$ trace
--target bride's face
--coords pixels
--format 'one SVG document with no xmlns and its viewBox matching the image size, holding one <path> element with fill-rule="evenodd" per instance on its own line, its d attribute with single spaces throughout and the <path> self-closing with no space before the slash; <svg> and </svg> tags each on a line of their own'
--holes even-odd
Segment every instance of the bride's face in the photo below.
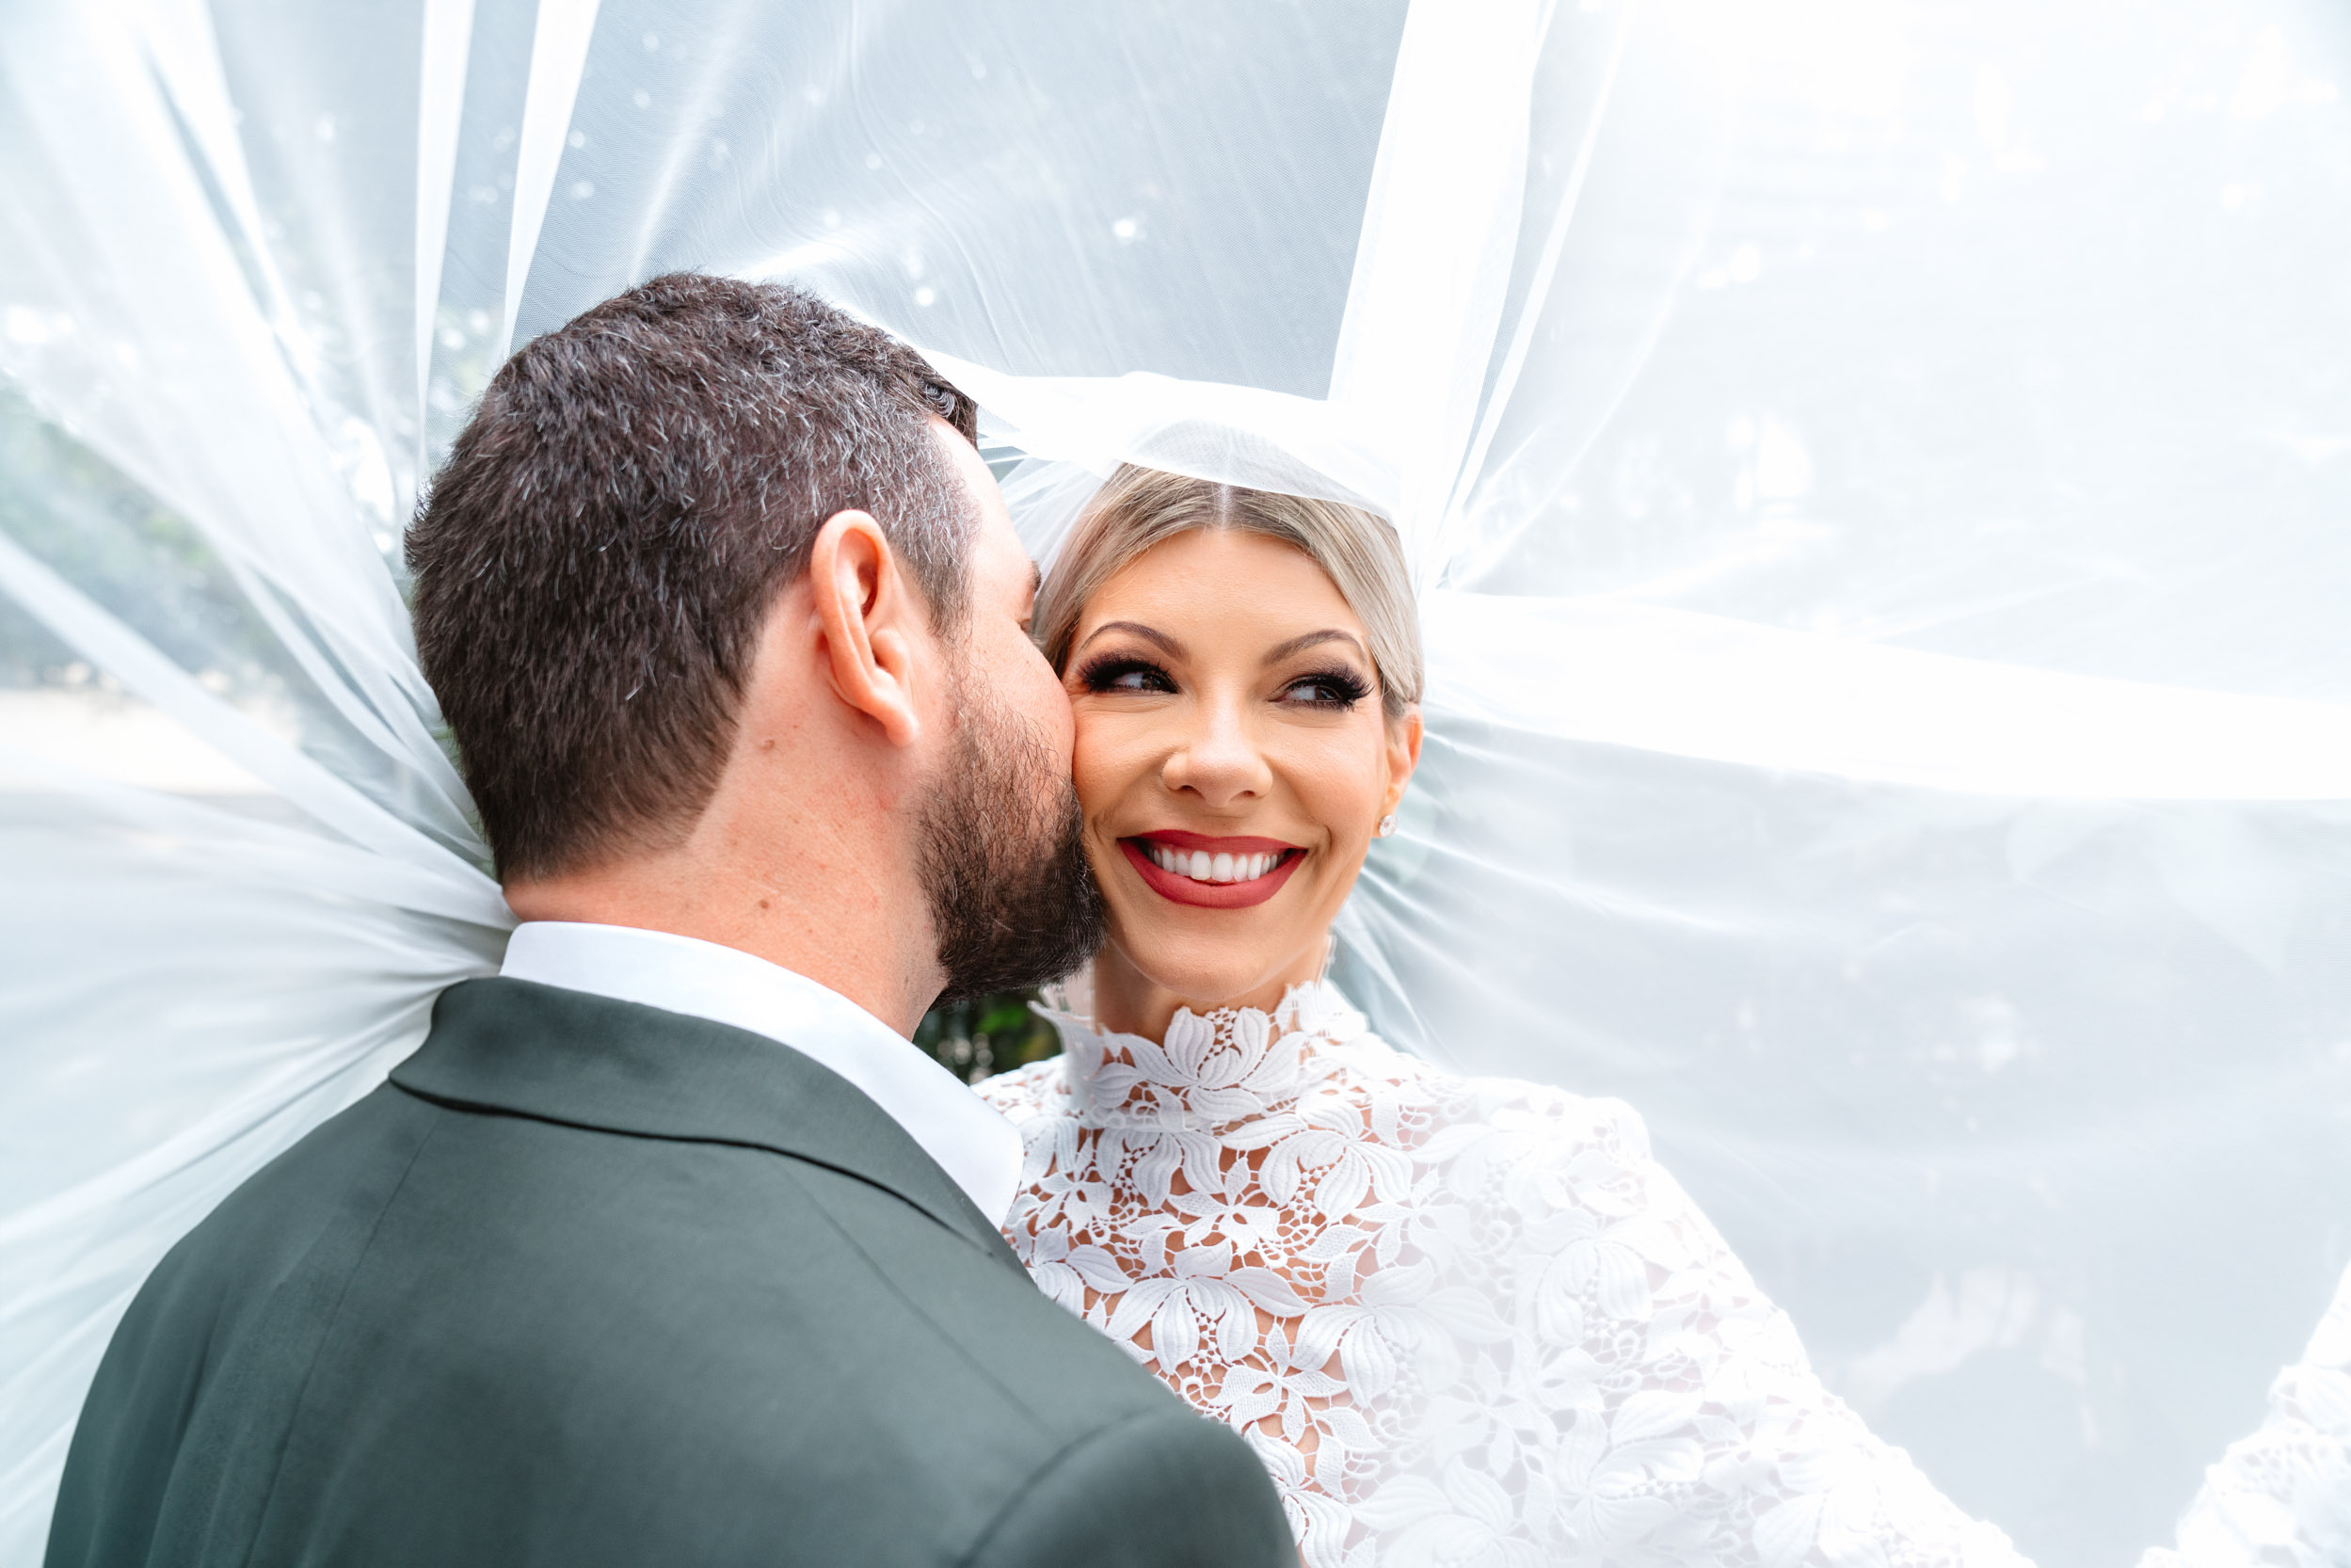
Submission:
<svg viewBox="0 0 2351 1568">
<path fill-rule="evenodd" d="M 1075 712 L 1074 774 L 1091 857 L 1108 905 L 1110 942 L 1096 974 L 1104 1024 L 1157 1032 L 1176 1006 L 1273 1005 L 1286 984 L 1312 977 L 1321 963 L 1329 926 L 1356 878 L 1380 819 L 1396 809 L 1418 752 L 1419 718 L 1386 719 L 1365 627 L 1326 574 L 1303 552 L 1255 534 L 1198 530 L 1156 545 L 1106 584 L 1081 612 L 1064 676 Z"/>
</svg>

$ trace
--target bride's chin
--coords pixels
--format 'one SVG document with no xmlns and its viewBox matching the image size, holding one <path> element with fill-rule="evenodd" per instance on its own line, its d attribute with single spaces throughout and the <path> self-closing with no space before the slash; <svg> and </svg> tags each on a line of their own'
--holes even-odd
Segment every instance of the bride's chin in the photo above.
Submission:
<svg viewBox="0 0 2351 1568">
<path fill-rule="evenodd" d="M 1198 1013 L 1237 1006 L 1272 1006 L 1279 1000 L 1280 980 L 1307 947 L 1319 951 L 1324 934 L 1302 935 L 1301 925 L 1312 922 L 1319 884 L 1304 875 L 1286 876 L 1271 900 L 1223 909 L 1173 900 L 1153 889 L 1114 841 L 1106 846 L 1098 840 L 1087 846 L 1103 891 L 1107 917 L 1106 941 L 1096 961 L 1096 999 L 1119 1013 L 1131 1004 L 1149 1014 L 1175 1001 Z"/>
<path fill-rule="evenodd" d="M 1195 1013 L 1260 1003 L 1281 964 L 1271 963 L 1260 944 L 1163 929 L 1137 932 L 1112 914 L 1106 942 L 1097 961 L 1112 963 L 1127 971 L 1125 978 L 1172 997 Z"/>
</svg>

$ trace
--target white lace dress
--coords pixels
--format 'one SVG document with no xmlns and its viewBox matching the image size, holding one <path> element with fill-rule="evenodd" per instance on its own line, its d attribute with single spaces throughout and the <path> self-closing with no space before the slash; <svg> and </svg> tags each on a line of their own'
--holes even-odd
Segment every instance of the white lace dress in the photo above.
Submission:
<svg viewBox="0 0 2351 1568">
<path fill-rule="evenodd" d="M 1277 1012 L 1178 1013 L 1163 1047 L 1049 1010 L 1066 1053 L 980 1086 L 1024 1133 L 1027 1172 L 1006 1231 L 1040 1288 L 1127 1347 L 1192 1404 L 1242 1431 L 1274 1476 L 1308 1568 L 1481 1564 L 1905 1565 L 2020 1563 L 2005 1535 L 1958 1511 L 1814 1377 L 1795 1333 L 1649 1150 L 1641 1121 L 1624 1105 L 1516 1081 L 1459 1078 L 1392 1050 L 1330 985 L 1293 987 Z"/>
</svg>

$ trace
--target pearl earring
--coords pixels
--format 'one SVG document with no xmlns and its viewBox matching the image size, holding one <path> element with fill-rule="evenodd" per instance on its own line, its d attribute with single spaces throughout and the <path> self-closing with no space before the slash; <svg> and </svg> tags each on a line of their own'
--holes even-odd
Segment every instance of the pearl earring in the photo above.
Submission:
<svg viewBox="0 0 2351 1568">
<path fill-rule="evenodd" d="M 1393 813 L 1383 815 L 1380 820 L 1375 830 L 1377 838 L 1388 838 L 1396 831 L 1397 820 Z"/>
</svg>

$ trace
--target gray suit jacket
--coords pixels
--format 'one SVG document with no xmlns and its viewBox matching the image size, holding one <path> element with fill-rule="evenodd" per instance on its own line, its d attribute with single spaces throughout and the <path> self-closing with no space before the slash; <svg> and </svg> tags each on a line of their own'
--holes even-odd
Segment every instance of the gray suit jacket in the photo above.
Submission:
<svg viewBox="0 0 2351 1568">
<path fill-rule="evenodd" d="M 517 981 L 488 979 L 445 992 L 425 1044 L 380 1088 L 253 1176 L 163 1260 L 119 1328 L 84 1408 L 51 1530 L 49 1568 L 305 1564 L 524 1565 L 662 1564 L 1295 1565 L 1296 1556 L 1270 1481 L 1238 1436 L 1192 1413 L 1117 1347 L 1038 1294 L 988 1221 L 894 1122 L 838 1075 L 765 1037 L 678 1015 Z"/>
</svg>

